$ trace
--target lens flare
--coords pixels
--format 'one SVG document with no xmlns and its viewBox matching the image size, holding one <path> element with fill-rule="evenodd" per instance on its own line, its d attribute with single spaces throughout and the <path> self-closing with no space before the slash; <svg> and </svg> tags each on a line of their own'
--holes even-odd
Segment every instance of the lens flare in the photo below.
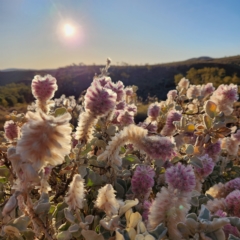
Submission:
<svg viewBox="0 0 240 240">
<path fill-rule="evenodd" d="M 74 35 L 75 34 L 75 30 L 74 26 L 73 26 L 69 24 L 65 24 L 64 27 L 64 32 L 67 37 L 70 37 Z"/>
</svg>

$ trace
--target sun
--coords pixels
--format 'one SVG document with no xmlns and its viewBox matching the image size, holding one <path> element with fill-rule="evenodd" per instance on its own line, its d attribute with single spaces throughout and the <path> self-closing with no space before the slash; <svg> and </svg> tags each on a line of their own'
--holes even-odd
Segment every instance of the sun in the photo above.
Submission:
<svg viewBox="0 0 240 240">
<path fill-rule="evenodd" d="M 69 24 L 65 24 L 64 27 L 64 32 L 67 37 L 70 37 L 74 35 L 75 31 L 75 27 L 74 26 Z"/>
</svg>

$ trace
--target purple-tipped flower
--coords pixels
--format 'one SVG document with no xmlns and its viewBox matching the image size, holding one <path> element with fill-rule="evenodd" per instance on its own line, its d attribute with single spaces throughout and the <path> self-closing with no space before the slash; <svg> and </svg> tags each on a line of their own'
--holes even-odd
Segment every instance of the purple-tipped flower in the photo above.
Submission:
<svg viewBox="0 0 240 240">
<path fill-rule="evenodd" d="M 167 99 L 171 101 L 172 101 L 176 98 L 177 94 L 177 90 L 170 90 L 167 95 Z"/>
<path fill-rule="evenodd" d="M 226 224 L 223 228 L 223 230 L 225 234 L 226 239 L 229 239 L 229 235 L 231 234 L 239 239 L 240 237 L 240 233 L 237 228 L 238 227 L 233 226 L 230 224 Z"/>
<path fill-rule="evenodd" d="M 150 132 L 156 132 L 157 130 L 157 123 L 155 122 L 151 123 L 150 121 L 150 123 L 146 122 L 141 122 L 137 124 L 139 125 L 138 126 L 142 127 L 142 128 L 146 129 Z"/>
<path fill-rule="evenodd" d="M 148 216 L 150 211 L 150 208 L 152 204 L 152 202 L 146 200 L 145 202 L 144 200 L 143 207 L 143 211 L 142 216 L 144 221 L 147 221 L 148 220 Z"/>
<path fill-rule="evenodd" d="M 192 99 L 196 98 L 201 95 L 201 85 L 190 85 L 190 87 L 188 89 L 186 94 L 188 99 Z"/>
<path fill-rule="evenodd" d="M 209 155 L 214 161 L 215 162 L 217 161 L 219 154 L 221 151 L 221 141 L 217 141 L 217 142 L 212 144 L 212 143 L 207 145 L 205 149 L 205 153 Z"/>
<path fill-rule="evenodd" d="M 228 239 L 229 235 L 231 234 L 237 237 L 240 237 L 240 233 L 237 228 L 233 226 L 230 224 L 225 224 L 227 225 L 223 226 L 223 230 L 225 234 L 226 239 Z M 222 210 L 218 210 L 218 211 L 213 214 L 222 218 L 227 217 L 227 213 Z"/>
<path fill-rule="evenodd" d="M 13 141 L 14 139 L 19 137 L 20 129 L 11 119 L 10 121 L 6 121 L 4 125 L 4 128 L 5 136 L 9 141 Z"/>
<path fill-rule="evenodd" d="M 196 167 L 195 170 L 199 175 L 200 177 L 205 178 L 211 174 L 213 170 L 215 164 L 214 163 L 212 159 L 213 158 L 211 158 L 206 154 L 203 156 L 198 158 L 201 160 L 203 167 L 201 168 Z"/>
<path fill-rule="evenodd" d="M 105 87 L 110 89 L 117 94 L 117 98 L 116 101 L 118 102 L 124 100 L 125 91 L 124 90 L 124 86 L 123 82 L 119 81 L 117 83 L 109 82 L 105 85 Z"/>
<path fill-rule="evenodd" d="M 159 115 L 161 109 L 159 104 L 156 102 L 151 104 L 150 104 L 148 108 L 148 113 L 147 113 L 149 117 L 152 121 L 156 120 Z"/>
<path fill-rule="evenodd" d="M 202 86 L 202 91 L 201 95 L 204 97 L 208 96 L 212 94 L 214 92 L 215 88 L 214 88 L 212 83 L 207 83 L 207 84 Z"/>
<path fill-rule="evenodd" d="M 118 116 L 120 115 L 121 110 L 115 110 L 112 116 L 112 118 L 111 123 L 114 124 L 120 124 L 118 120 Z"/>
<path fill-rule="evenodd" d="M 128 110 L 126 111 L 133 112 L 134 114 L 137 113 L 137 106 L 134 104 L 129 104 L 131 105 L 127 105 L 126 109 Z"/>
<path fill-rule="evenodd" d="M 213 214 L 220 217 L 227 217 L 227 213 L 220 209 L 218 210 Z"/>
<path fill-rule="evenodd" d="M 228 194 L 235 190 L 240 190 L 240 178 L 236 178 L 230 181 L 225 184 L 225 193 Z"/>
<path fill-rule="evenodd" d="M 240 190 L 236 190 L 232 192 L 226 197 L 226 201 L 229 212 L 231 212 L 232 216 L 240 217 Z"/>
<path fill-rule="evenodd" d="M 171 188 L 176 189 L 177 189 L 182 192 L 190 192 L 195 188 L 196 182 L 194 172 L 192 166 L 189 165 L 185 166 L 180 163 L 177 164 L 167 169 L 165 175 L 166 181 Z"/>
<path fill-rule="evenodd" d="M 167 114 L 166 125 L 165 123 L 163 130 L 162 128 L 161 134 L 167 136 L 171 136 L 175 129 L 175 125 L 172 123 L 175 121 L 180 121 L 180 120 L 182 116 L 180 112 L 174 110 L 170 110 L 172 111 L 169 111 L 168 116 Z"/>
<path fill-rule="evenodd" d="M 154 136 L 150 136 L 142 139 L 144 148 L 143 150 L 152 158 L 157 160 L 160 159 L 164 161 L 165 161 L 172 158 L 172 157 L 176 155 L 175 150 L 175 146 L 171 139 L 167 137 Z"/>
<path fill-rule="evenodd" d="M 119 102 L 116 106 L 116 110 L 124 110 L 126 105 L 126 102 L 124 101 Z"/>
<path fill-rule="evenodd" d="M 103 77 L 105 78 L 94 79 L 94 81 L 98 81 L 103 88 L 108 82 L 111 82 L 111 78 L 109 77 Z"/>
<path fill-rule="evenodd" d="M 146 199 L 148 198 L 152 187 L 153 187 L 154 183 L 154 179 L 153 179 L 155 175 L 154 169 L 149 166 L 145 165 L 139 165 L 141 166 L 137 166 L 137 167 L 132 178 L 131 183 L 132 192 L 138 197 L 142 199 Z"/>
<path fill-rule="evenodd" d="M 114 92 L 110 89 L 103 88 L 99 83 L 95 82 L 93 82 L 93 83 L 87 90 L 85 97 L 85 109 L 89 111 L 97 116 L 101 116 L 105 115 L 109 113 L 109 111 L 113 110 L 116 104 L 116 100 L 117 96 L 115 92 Z"/>
<path fill-rule="evenodd" d="M 216 103 L 218 110 L 224 112 L 225 115 L 229 115 L 232 113 L 233 109 L 233 103 L 238 100 L 238 86 L 233 84 L 227 85 L 221 84 L 213 94 L 210 99 L 212 101 L 215 103 Z"/>
<path fill-rule="evenodd" d="M 45 77 L 42 77 L 38 75 L 36 75 L 32 81 L 32 86 L 31 84 L 32 90 L 32 94 L 33 92 L 34 97 L 40 101 L 45 102 L 53 97 L 55 92 L 58 88 L 57 84 L 56 83 L 56 79 L 50 75 L 46 75 Z"/>
<path fill-rule="evenodd" d="M 133 94 L 133 88 L 131 87 L 126 87 L 125 90 L 125 94 L 128 96 L 132 96 Z"/>
<path fill-rule="evenodd" d="M 120 124 L 125 126 L 128 125 L 133 124 L 134 122 L 134 116 L 132 112 L 129 112 L 125 110 L 126 111 L 120 111 L 119 116 L 118 114 L 117 120 Z"/>
</svg>

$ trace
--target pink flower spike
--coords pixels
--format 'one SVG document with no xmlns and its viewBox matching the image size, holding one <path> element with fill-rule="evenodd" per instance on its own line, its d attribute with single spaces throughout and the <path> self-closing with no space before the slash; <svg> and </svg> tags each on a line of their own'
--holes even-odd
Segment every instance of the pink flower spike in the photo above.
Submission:
<svg viewBox="0 0 240 240">
<path fill-rule="evenodd" d="M 168 100 L 169 100 L 173 101 L 176 97 L 177 95 L 177 90 L 170 90 L 167 95 Z"/>
<path fill-rule="evenodd" d="M 117 116 L 117 121 L 122 125 L 129 125 L 134 123 L 134 116 L 132 112 L 129 112 L 125 110 L 126 111 L 120 111 L 118 117 Z"/>
<path fill-rule="evenodd" d="M 167 169 L 165 174 L 166 180 L 170 188 L 177 189 L 182 192 L 190 192 L 195 188 L 196 182 L 194 172 L 192 166 L 189 165 L 185 166 L 180 163 L 177 164 Z"/>
<path fill-rule="evenodd" d="M 103 88 L 97 81 L 94 81 L 90 87 L 87 90 L 85 97 L 85 102 L 84 102 L 86 110 L 89 111 L 97 116 L 103 116 L 107 114 L 112 110 L 115 109 L 117 94 L 110 89 Z"/>
<path fill-rule="evenodd" d="M 116 110 L 124 110 L 126 105 L 126 102 L 124 101 L 119 102 L 116 106 Z"/>
<path fill-rule="evenodd" d="M 20 132 L 20 128 L 11 120 L 10 121 L 6 121 L 4 125 L 4 128 L 5 136 L 9 141 L 13 141 L 14 139 L 19 137 Z"/>
<path fill-rule="evenodd" d="M 169 111 L 167 116 L 166 123 L 164 126 L 164 127 L 161 132 L 162 135 L 167 136 L 171 136 L 175 129 L 175 125 L 172 123 L 175 121 L 180 121 L 180 120 L 182 116 L 183 115 L 179 112 L 175 110 L 170 110 L 172 111 Z"/>
<path fill-rule="evenodd" d="M 203 156 L 198 158 L 201 160 L 203 167 L 201 168 L 197 168 L 196 166 L 195 170 L 199 175 L 200 176 L 203 178 L 205 178 L 211 174 L 213 170 L 215 164 L 214 163 L 212 159 L 213 158 L 211 158 L 206 154 Z"/>
<path fill-rule="evenodd" d="M 226 197 L 226 201 L 227 205 L 229 211 L 231 212 L 232 216 L 240 217 L 240 191 L 238 190 L 236 190 L 232 192 Z"/>
<path fill-rule="evenodd" d="M 135 195 L 145 199 L 147 199 L 150 193 L 150 191 L 154 184 L 154 179 L 155 173 L 154 169 L 149 166 L 145 165 L 138 165 L 136 169 L 133 176 L 131 181 L 131 185 L 132 191 Z"/>
<path fill-rule="evenodd" d="M 45 102 L 53 97 L 55 92 L 58 88 L 57 84 L 55 83 L 57 82 L 55 78 L 50 75 L 46 75 L 45 77 L 42 77 L 38 75 L 36 75 L 32 81 L 32 86 L 31 84 L 32 90 L 32 94 L 33 92 L 34 97 L 40 101 Z"/>
<path fill-rule="evenodd" d="M 126 106 L 127 111 L 135 113 L 137 113 L 137 106 L 134 104 L 129 104 L 131 105 L 127 105 L 127 108 Z"/>
<path fill-rule="evenodd" d="M 201 95 L 205 97 L 210 95 L 214 92 L 215 88 L 214 88 L 212 83 L 207 83 L 207 84 L 202 86 L 202 94 Z"/>
<path fill-rule="evenodd" d="M 190 84 L 188 79 L 184 78 L 182 78 L 178 84 L 178 87 L 182 89 L 183 88 L 187 89 L 189 87 L 189 83 Z"/>
<path fill-rule="evenodd" d="M 126 87 L 125 90 L 125 94 L 128 96 L 132 96 L 133 95 L 133 91 L 132 87 Z"/>
<path fill-rule="evenodd" d="M 175 145 L 170 138 L 166 137 L 154 136 L 149 136 L 142 139 L 143 145 L 142 149 L 153 159 L 158 160 L 160 159 L 164 161 L 171 159 L 172 157 L 176 155 L 175 150 Z"/>
<path fill-rule="evenodd" d="M 110 89 L 117 94 L 117 98 L 116 100 L 117 102 L 125 100 L 124 99 L 125 93 L 124 88 L 124 86 L 123 82 L 119 81 L 117 83 L 109 82 L 105 85 L 105 88 L 109 88 Z"/>
<path fill-rule="evenodd" d="M 148 113 L 147 113 L 148 115 L 153 121 L 156 120 L 159 115 L 160 111 L 160 105 L 156 102 L 151 104 L 150 104 L 148 108 Z"/>
<path fill-rule="evenodd" d="M 225 190 L 227 194 L 228 194 L 235 190 L 240 190 L 240 178 L 236 178 L 232 180 L 231 180 L 225 184 Z"/>
</svg>

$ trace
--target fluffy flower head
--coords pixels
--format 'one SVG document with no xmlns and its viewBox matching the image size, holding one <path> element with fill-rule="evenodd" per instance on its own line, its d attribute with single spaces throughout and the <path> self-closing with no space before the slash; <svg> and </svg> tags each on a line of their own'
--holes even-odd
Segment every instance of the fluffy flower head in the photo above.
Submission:
<svg viewBox="0 0 240 240">
<path fill-rule="evenodd" d="M 203 178 L 205 178 L 212 173 L 214 166 L 215 165 L 212 159 L 213 158 L 211 158 L 206 154 L 203 156 L 198 158 L 201 160 L 203 167 L 201 168 L 195 168 L 195 170 L 199 175 L 200 176 Z"/>
<path fill-rule="evenodd" d="M 4 128 L 5 136 L 9 141 L 13 141 L 14 139 L 19 137 L 20 132 L 20 128 L 11 120 L 10 121 L 6 121 L 4 125 Z"/>
<path fill-rule="evenodd" d="M 233 84 L 227 85 L 221 84 L 213 94 L 210 99 L 211 101 L 215 102 L 218 108 L 218 110 L 224 112 L 225 115 L 229 115 L 232 113 L 233 109 L 232 107 L 234 102 L 238 100 L 238 86 Z"/>
<path fill-rule="evenodd" d="M 214 88 L 212 83 L 207 83 L 206 85 L 202 85 L 202 90 L 201 95 L 204 97 L 208 96 L 214 92 L 215 88 Z"/>
<path fill-rule="evenodd" d="M 205 149 L 205 153 L 209 155 L 214 161 L 215 162 L 217 161 L 219 153 L 221 152 L 221 141 L 217 141 L 217 142 L 212 144 L 212 143 L 207 145 Z"/>
<path fill-rule="evenodd" d="M 74 210 L 77 208 L 83 208 L 83 200 L 85 196 L 84 191 L 84 180 L 81 176 L 80 174 L 75 174 L 72 181 L 69 186 L 69 190 L 66 197 L 65 196 L 65 201 L 68 205 L 70 209 Z"/>
<path fill-rule="evenodd" d="M 133 88 L 131 87 L 126 87 L 125 90 L 125 94 L 128 96 L 132 96 L 133 94 Z"/>
<path fill-rule="evenodd" d="M 196 98 L 201 95 L 201 86 L 199 85 L 190 85 L 190 86 L 187 91 L 187 95 L 186 93 L 188 99 L 191 99 Z"/>
<path fill-rule="evenodd" d="M 104 88 L 96 81 L 94 81 L 90 87 L 87 90 L 85 97 L 85 108 L 88 112 L 89 111 L 97 116 L 103 116 L 107 114 L 112 110 L 113 110 L 116 104 L 117 94 L 110 89 Z"/>
<path fill-rule="evenodd" d="M 189 80 L 185 78 L 182 78 L 178 84 L 178 88 L 179 87 L 182 89 L 183 88 L 187 89 L 189 85 Z"/>
<path fill-rule="evenodd" d="M 228 194 L 233 191 L 236 190 L 240 190 L 240 178 L 236 178 L 232 180 L 231 180 L 225 184 L 225 193 Z"/>
<path fill-rule="evenodd" d="M 170 90 L 167 95 L 168 100 L 173 101 L 177 95 L 177 90 Z"/>
<path fill-rule="evenodd" d="M 68 113 L 57 117 L 49 116 L 40 111 L 35 113 L 29 112 L 26 115 L 28 122 L 23 125 L 22 129 L 22 136 L 17 145 L 16 149 L 17 153 L 21 154 L 22 158 L 31 162 L 35 168 L 39 170 L 42 167 L 48 164 L 53 165 L 61 164 L 63 162 L 65 155 L 69 154 L 71 147 L 71 134 L 70 136 L 72 130 L 69 124 L 69 120 L 71 119 L 71 115 Z"/>
<path fill-rule="evenodd" d="M 50 75 L 46 75 L 45 77 L 42 77 L 38 75 L 36 75 L 32 81 L 32 86 L 31 84 L 32 90 L 32 92 L 35 98 L 41 101 L 45 102 L 53 97 L 55 92 L 58 88 L 57 84 L 56 83 L 56 79 Z"/>
<path fill-rule="evenodd" d="M 148 108 L 148 113 L 147 113 L 149 117 L 153 120 L 156 120 L 159 115 L 160 111 L 160 109 L 161 109 L 159 104 L 156 102 L 151 104 L 150 104 Z"/>
<path fill-rule="evenodd" d="M 177 164 L 167 169 L 165 175 L 166 181 L 170 187 L 174 188 L 172 189 L 177 189 L 182 192 L 190 192 L 195 188 L 196 182 L 194 173 L 193 168 L 189 165 L 185 166 L 180 163 Z"/>
<path fill-rule="evenodd" d="M 95 203 L 96 207 L 103 210 L 108 216 L 116 215 L 120 206 L 119 203 L 115 197 L 115 191 L 112 186 L 111 184 L 108 184 L 98 190 L 98 195 Z"/>
<path fill-rule="evenodd" d="M 171 110 L 171 112 L 170 110 L 167 116 L 166 123 L 166 125 L 165 123 L 163 130 L 162 128 L 161 134 L 167 136 L 171 136 L 175 129 L 175 125 L 172 123 L 175 121 L 180 121 L 180 120 L 182 116 L 183 115 L 179 112 L 175 110 Z"/>
<path fill-rule="evenodd" d="M 157 130 L 157 123 L 155 122 L 151 123 L 145 122 L 142 123 L 141 121 L 138 125 L 139 126 L 145 129 L 146 129 L 151 132 L 156 132 Z"/>
<path fill-rule="evenodd" d="M 117 116 L 117 121 L 122 125 L 129 125 L 134 123 L 134 116 L 132 112 L 128 112 L 127 110 L 123 111 L 120 111 L 118 117 Z"/>
<path fill-rule="evenodd" d="M 116 83 L 114 83 L 109 81 L 105 86 L 105 88 L 109 88 L 110 89 L 117 94 L 117 98 L 116 101 L 118 102 L 124 100 L 125 93 L 124 89 L 124 85 L 123 82 L 119 81 Z"/>
<path fill-rule="evenodd" d="M 165 161 L 172 158 L 176 154 L 175 151 L 175 145 L 170 138 L 166 137 L 154 136 L 147 136 L 142 139 L 143 145 L 142 149 L 152 158 L 155 159 L 161 159 Z"/>
<path fill-rule="evenodd" d="M 226 197 L 226 200 L 227 206 L 229 210 L 232 214 L 234 216 L 240 217 L 240 190 L 236 190 L 232 192 Z"/>
<path fill-rule="evenodd" d="M 126 105 L 126 102 L 124 101 L 119 102 L 116 106 L 116 110 L 124 110 Z"/>
<path fill-rule="evenodd" d="M 149 192 L 154 184 L 154 180 L 153 178 L 155 175 L 154 169 L 147 165 L 139 165 L 141 166 L 137 166 L 137 167 L 132 178 L 131 183 L 132 191 L 135 195 L 140 196 L 144 196 L 145 194 L 145 198 L 148 198 Z"/>
</svg>

